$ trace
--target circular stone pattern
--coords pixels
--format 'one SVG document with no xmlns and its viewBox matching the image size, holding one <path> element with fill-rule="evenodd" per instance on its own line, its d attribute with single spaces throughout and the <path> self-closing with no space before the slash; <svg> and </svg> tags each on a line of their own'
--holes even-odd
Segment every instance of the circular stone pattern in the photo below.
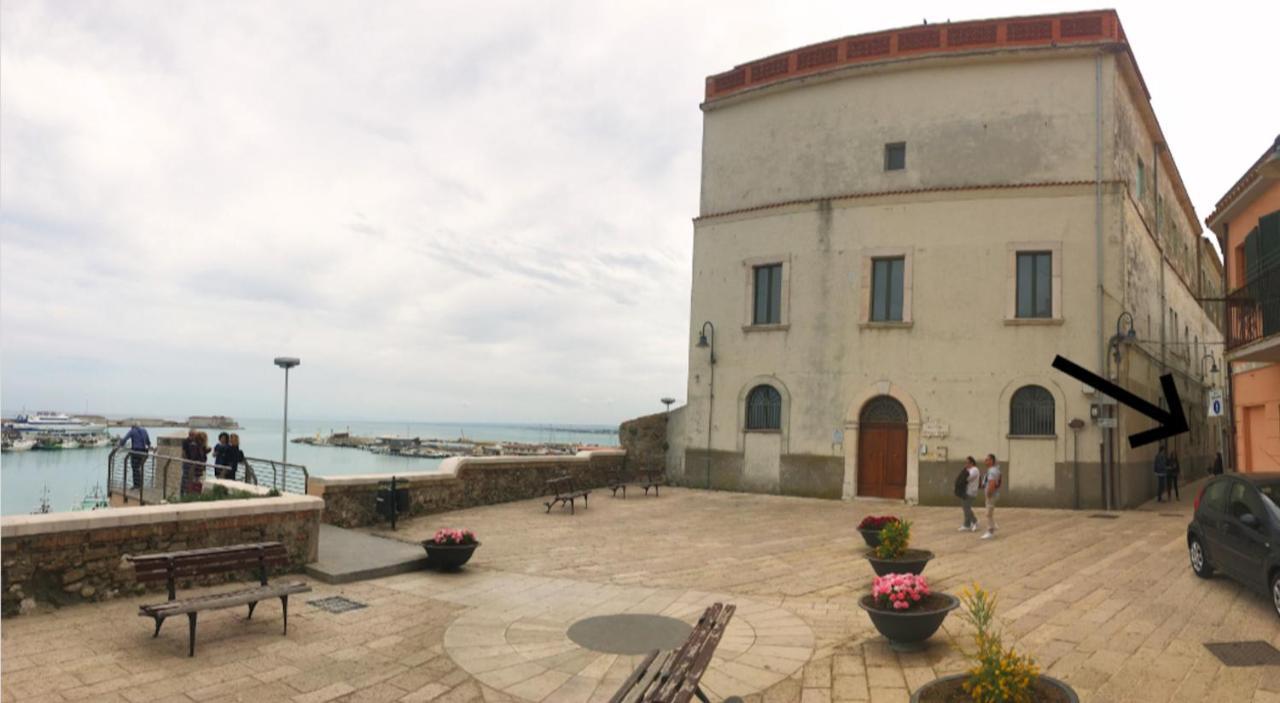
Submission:
<svg viewBox="0 0 1280 703">
<path fill-rule="evenodd" d="M 631 655 L 648 653 L 653 650 L 672 650 L 680 647 L 692 631 L 692 627 L 683 621 L 674 618 L 649 614 L 616 614 L 592 617 L 581 620 L 570 626 L 567 633 L 569 639 L 583 648 L 600 652 Z"/>
</svg>

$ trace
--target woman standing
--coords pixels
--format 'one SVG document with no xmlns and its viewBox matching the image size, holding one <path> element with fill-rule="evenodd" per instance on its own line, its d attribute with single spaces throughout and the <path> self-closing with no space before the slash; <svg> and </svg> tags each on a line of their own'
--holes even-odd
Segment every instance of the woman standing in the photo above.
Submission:
<svg viewBox="0 0 1280 703">
<path fill-rule="evenodd" d="M 1178 478 L 1180 470 L 1178 458 L 1176 450 L 1170 453 L 1166 468 L 1167 494 L 1167 500 L 1172 501 L 1175 495 L 1180 502 L 1180 495 L 1178 487 Z"/>
<path fill-rule="evenodd" d="M 203 478 L 205 463 L 210 450 L 207 446 L 207 435 L 192 428 L 182 444 L 184 462 L 182 472 L 182 486 L 181 490 L 183 494 L 198 492 L 199 481 Z"/>
<path fill-rule="evenodd" d="M 245 456 L 240 447 L 238 434 L 233 433 L 229 437 L 229 446 L 226 453 L 227 465 L 229 467 L 228 478 L 232 480 L 236 480 L 237 467 L 245 461 Z"/>
</svg>

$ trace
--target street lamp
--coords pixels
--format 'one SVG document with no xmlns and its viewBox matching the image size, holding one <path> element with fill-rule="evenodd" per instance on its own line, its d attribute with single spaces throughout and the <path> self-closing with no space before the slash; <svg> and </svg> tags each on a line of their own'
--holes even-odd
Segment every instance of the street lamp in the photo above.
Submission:
<svg viewBox="0 0 1280 703">
<path fill-rule="evenodd" d="M 1211 367 L 1208 373 L 1213 374 L 1219 373 L 1219 368 L 1216 363 L 1216 359 L 1211 352 L 1207 351 L 1200 361 L 1201 378 L 1203 380 L 1206 374 L 1204 370 L 1203 360 L 1207 359 L 1211 361 Z"/>
<path fill-rule="evenodd" d="M 677 400 L 674 398 L 668 397 L 664 397 L 659 400 L 666 406 L 666 411 L 669 415 L 670 406 Z"/>
<path fill-rule="evenodd" d="M 273 364 L 285 370 L 284 399 L 284 411 L 282 437 L 282 463 L 287 463 L 288 404 L 288 382 L 289 370 L 294 367 L 300 365 L 300 359 L 292 357 L 276 357 Z"/>
<path fill-rule="evenodd" d="M 716 360 L 714 348 L 715 327 L 710 321 L 704 321 L 696 347 L 709 349 L 710 374 L 709 389 L 708 424 L 706 467 L 706 488 L 710 490 L 712 417 L 714 406 L 714 375 Z"/>
<path fill-rule="evenodd" d="M 1104 426 L 1103 439 L 1103 484 L 1102 489 L 1105 509 L 1111 511 L 1113 501 L 1114 465 L 1114 437 L 1117 414 L 1113 402 L 1100 406 L 1100 425 L 1102 417 L 1111 420 Z M 1112 352 L 1106 358 L 1105 378 L 1119 383 L 1121 355 L 1121 344 L 1135 342 L 1137 337 L 1132 314 L 1124 310 L 1116 319 L 1116 331 L 1108 344 Z M 1113 358 L 1116 366 L 1116 373 L 1113 379 L 1110 366 Z M 1121 326 L 1127 321 L 1127 331 Z"/>
</svg>

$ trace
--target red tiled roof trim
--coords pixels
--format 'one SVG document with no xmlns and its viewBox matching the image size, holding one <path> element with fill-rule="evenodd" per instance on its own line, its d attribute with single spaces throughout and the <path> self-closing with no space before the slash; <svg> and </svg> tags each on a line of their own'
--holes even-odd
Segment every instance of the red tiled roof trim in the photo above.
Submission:
<svg viewBox="0 0 1280 703">
<path fill-rule="evenodd" d="M 1014 17 L 908 27 L 845 37 L 803 47 L 736 66 L 731 70 L 706 78 L 705 97 L 707 102 L 750 89 L 800 76 L 826 72 L 850 65 L 902 58 L 913 58 L 981 50 L 1047 47 L 1104 42 L 1128 44 L 1117 13 L 1111 10 L 1050 15 Z"/>
<path fill-rule="evenodd" d="M 1280 135 L 1273 143 L 1249 168 L 1245 173 L 1227 192 L 1215 205 L 1215 210 L 1205 220 L 1206 225 L 1216 218 L 1241 194 L 1257 180 L 1260 174 L 1260 166 L 1274 155 L 1280 155 Z"/>
<path fill-rule="evenodd" d="M 927 193 L 1014 189 L 1090 185 L 1096 184 L 1094 180 L 1072 180 L 1003 184 L 987 184 L 909 189 L 901 189 L 844 194 L 831 196 L 796 199 L 702 215 L 694 218 L 694 222 L 759 211 L 798 205 L 812 204 L 827 200 L 839 201 L 898 195 L 909 195 Z M 1100 181 L 1106 185 L 1124 184 L 1127 182 L 1113 179 Z"/>
</svg>

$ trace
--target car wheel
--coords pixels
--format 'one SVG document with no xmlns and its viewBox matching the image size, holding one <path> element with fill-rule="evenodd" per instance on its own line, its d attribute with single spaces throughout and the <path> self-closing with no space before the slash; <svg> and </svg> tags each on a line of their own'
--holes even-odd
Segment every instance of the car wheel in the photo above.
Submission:
<svg viewBox="0 0 1280 703">
<path fill-rule="evenodd" d="M 1214 571 L 1208 560 L 1207 555 L 1199 537 L 1193 536 L 1189 538 L 1188 545 L 1190 562 L 1193 570 L 1196 575 L 1202 578 L 1210 578 Z"/>
<path fill-rule="evenodd" d="M 1278 616 L 1280 616 L 1280 570 L 1279 570 L 1272 574 L 1271 583 L 1271 588 L 1274 605 Z"/>
</svg>

